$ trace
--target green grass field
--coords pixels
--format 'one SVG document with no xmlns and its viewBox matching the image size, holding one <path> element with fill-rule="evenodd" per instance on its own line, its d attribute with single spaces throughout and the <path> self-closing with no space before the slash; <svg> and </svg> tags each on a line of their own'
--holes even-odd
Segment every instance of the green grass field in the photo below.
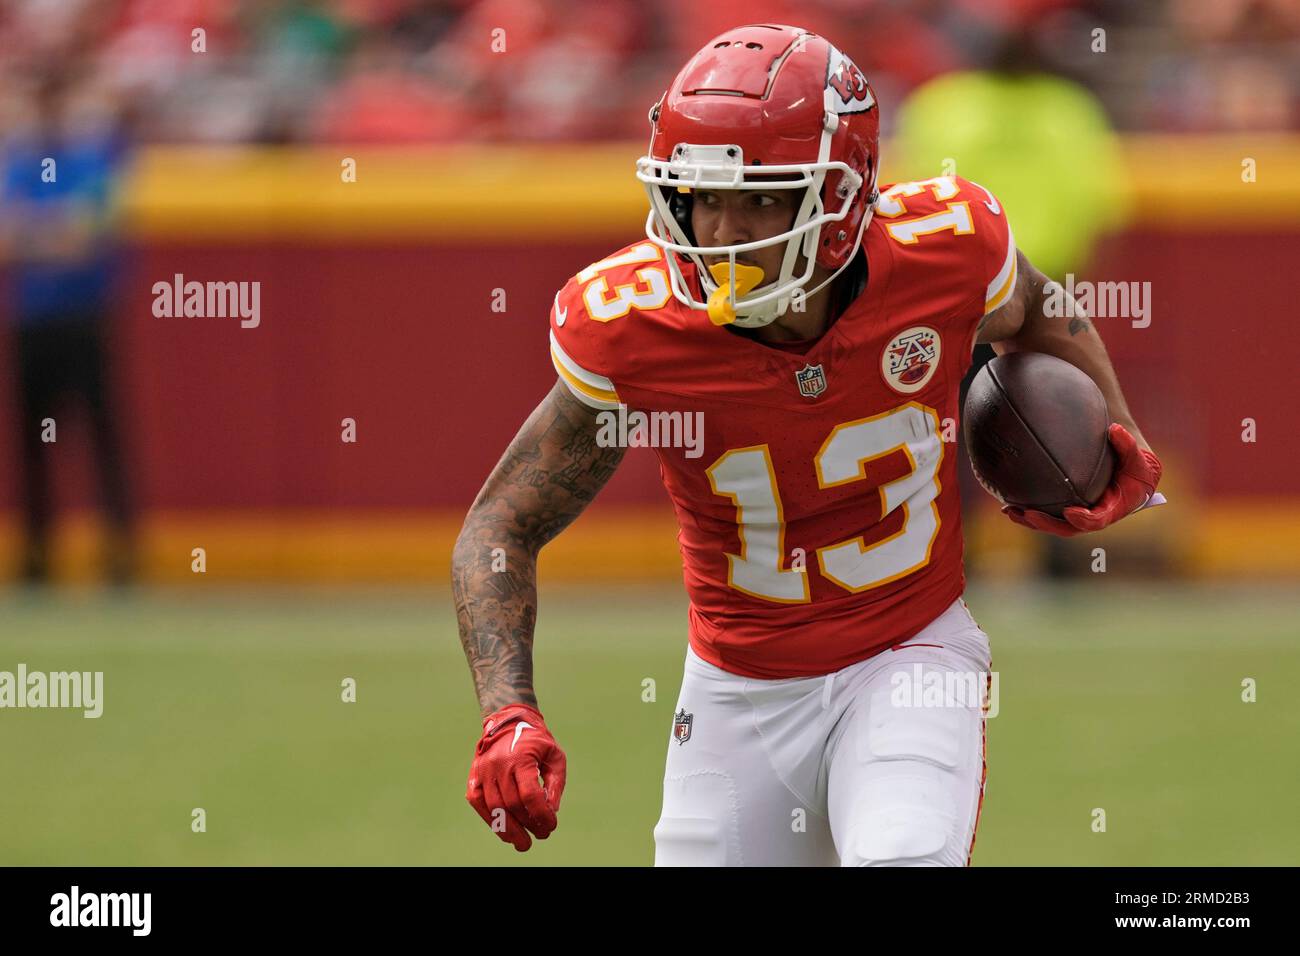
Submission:
<svg viewBox="0 0 1300 956">
<path fill-rule="evenodd" d="M 112 865 L 293 864 L 646 865 L 652 861 L 665 749 L 684 656 L 685 600 L 679 589 L 601 589 L 596 593 L 544 588 L 538 630 L 537 678 L 542 707 L 569 759 L 568 785 L 556 835 L 521 855 L 491 834 L 462 798 L 479 721 L 446 590 L 391 592 L 205 590 L 0 595 L 0 669 L 104 671 L 104 715 L 96 721 L 62 710 L 0 710 L 0 864 Z M 974 864 L 1271 865 L 1300 863 L 1300 820 L 1294 812 L 1300 780 L 1300 595 L 1279 590 L 1235 591 L 1154 584 L 1141 589 L 1097 582 L 1064 591 L 971 589 L 967 601 L 991 639 L 1001 684 L 1001 713 L 989 723 L 989 779 Z M 357 679 L 357 703 L 340 702 L 343 678 Z M 190 831 L 194 807 L 207 811 L 207 833 Z M 1241 682 L 1256 679 L 1258 702 L 1241 702 Z M 1094 807 L 1107 811 L 1107 833 L 1093 833 Z M 657 681 L 657 701 L 642 702 L 643 679 Z"/>
</svg>

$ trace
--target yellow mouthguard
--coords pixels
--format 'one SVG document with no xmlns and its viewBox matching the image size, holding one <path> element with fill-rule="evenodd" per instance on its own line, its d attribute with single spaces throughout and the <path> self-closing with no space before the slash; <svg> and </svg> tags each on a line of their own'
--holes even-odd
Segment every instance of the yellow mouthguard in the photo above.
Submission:
<svg viewBox="0 0 1300 956">
<path fill-rule="evenodd" d="M 736 316 L 733 304 L 734 300 L 760 285 L 764 277 L 764 270 L 760 267 L 739 263 L 735 267 L 735 289 L 733 294 L 729 262 L 724 261 L 709 266 L 709 270 L 719 287 L 710 295 L 707 305 L 708 316 L 713 324 L 721 326 L 735 322 Z"/>
</svg>

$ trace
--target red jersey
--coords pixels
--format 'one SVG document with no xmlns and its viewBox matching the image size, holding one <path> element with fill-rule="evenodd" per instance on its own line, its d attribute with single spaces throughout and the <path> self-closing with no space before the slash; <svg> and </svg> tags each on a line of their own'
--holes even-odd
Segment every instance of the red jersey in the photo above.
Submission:
<svg viewBox="0 0 1300 956">
<path fill-rule="evenodd" d="M 649 241 L 635 243 L 574 275 L 557 294 L 551 316 L 551 354 L 559 375 L 581 401 L 606 411 L 606 439 L 654 445 L 680 527 L 679 541 L 690 602 L 689 641 L 699 657 L 730 672 L 765 679 L 824 675 L 914 636 L 950 605 L 964 590 L 956 460 L 959 385 L 968 367 L 979 320 L 1009 299 L 1017 281 L 1014 241 L 1000 204 L 985 188 L 959 178 L 941 177 L 886 188 L 862 240 L 868 268 L 866 287 L 804 355 L 772 347 L 720 326 L 672 297 L 663 251 Z M 687 281 L 696 281 L 690 261 L 681 261 Z"/>
</svg>

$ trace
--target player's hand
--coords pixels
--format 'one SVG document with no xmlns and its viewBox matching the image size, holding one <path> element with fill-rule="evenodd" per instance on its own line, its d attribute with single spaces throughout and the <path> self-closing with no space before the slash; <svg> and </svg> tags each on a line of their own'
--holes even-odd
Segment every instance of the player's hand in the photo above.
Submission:
<svg viewBox="0 0 1300 956">
<path fill-rule="evenodd" d="M 1066 537 L 1099 530 L 1112 524 L 1146 504 L 1154 494 L 1162 473 L 1162 464 L 1153 452 L 1139 447 L 1135 438 L 1121 424 L 1113 423 L 1108 428 L 1108 438 L 1117 455 L 1118 461 L 1111 483 L 1093 507 L 1070 506 L 1063 510 L 1064 519 L 1059 519 L 1040 511 L 1022 509 L 1011 505 L 1004 506 L 1002 510 L 1010 519 L 1029 528 Z"/>
<path fill-rule="evenodd" d="M 566 758 L 535 708 L 522 703 L 508 705 L 485 718 L 483 734 L 477 745 L 469 776 L 466 800 L 501 839 L 523 853 L 532 845 L 529 831 L 539 839 L 546 839 L 557 827 L 557 816 L 566 778 Z"/>
</svg>

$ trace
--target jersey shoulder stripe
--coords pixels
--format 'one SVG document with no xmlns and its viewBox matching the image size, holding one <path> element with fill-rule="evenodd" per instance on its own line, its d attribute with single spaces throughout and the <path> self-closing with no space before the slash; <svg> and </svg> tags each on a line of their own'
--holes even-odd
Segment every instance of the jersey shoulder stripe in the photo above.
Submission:
<svg viewBox="0 0 1300 956">
<path fill-rule="evenodd" d="M 560 377 L 577 399 L 594 408 L 605 410 L 616 409 L 620 403 L 619 397 L 611 380 L 585 369 L 565 352 L 552 328 L 549 334 L 552 361 Z"/>
<path fill-rule="evenodd" d="M 1006 252 L 1001 268 L 988 285 L 986 293 L 984 313 L 987 314 L 999 308 L 1009 300 L 1016 286 L 1017 278 L 1017 251 L 1009 223 L 1006 226 Z"/>
</svg>

